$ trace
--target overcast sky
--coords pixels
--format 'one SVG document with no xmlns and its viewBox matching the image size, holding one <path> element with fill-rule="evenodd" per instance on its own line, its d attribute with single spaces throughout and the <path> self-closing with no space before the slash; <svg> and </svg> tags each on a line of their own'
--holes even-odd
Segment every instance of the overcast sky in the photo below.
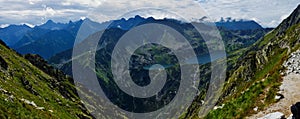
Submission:
<svg viewBox="0 0 300 119">
<path fill-rule="evenodd" d="M 92 17 L 100 22 L 119 18 L 125 14 L 139 14 L 143 16 L 153 16 L 157 18 L 170 17 L 175 17 L 179 16 L 182 18 L 190 20 L 193 19 L 199 19 L 204 16 L 209 16 L 213 20 L 218 20 L 222 17 L 230 17 L 238 19 L 247 19 L 256 21 L 265 27 L 275 27 L 295 9 L 300 2 L 299 0 L 137 0 L 139 1 L 131 0 L 8 0 L 0 0 L 0 28 L 8 24 L 23 24 L 23 23 L 35 25 L 45 23 L 49 18 L 57 22 L 67 22 L 70 20 L 75 21 L 85 17 Z M 146 9 L 154 8 L 169 11 L 177 15 L 169 14 L 165 12 L 160 12 L 148 10 L 140 11 L 136 9 L 148 8 Z M 130 12 L 134 10 L 137 11 Z"/>
</svg>

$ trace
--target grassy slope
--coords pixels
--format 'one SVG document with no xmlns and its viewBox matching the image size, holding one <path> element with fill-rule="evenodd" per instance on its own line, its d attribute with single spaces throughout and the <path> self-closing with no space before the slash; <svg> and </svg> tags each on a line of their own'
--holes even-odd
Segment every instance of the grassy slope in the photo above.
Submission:
<svg viewBox="0 0 300 119">
<path fill-rule="evenodd" d="M 225 85 L 225 90 L 234 90 L 232 94 L 228 96 L 222 101 L 225 105 L 222 109 L 212 110 L 206 118 L 242 118 L 250 114 L 255 113 L 252 108 L 258 107 L 259 111 L 270 104 L 275 102 L 274 98 L 282 81 L 280 73 L 282 69 L 282 64 L 287 58 L 289 56 L 288 47 L 293 51 L 299 49 L 299 45 L 300 31 L 300 24 L 296 24 L 291 27 L 282 35 L 277 35 L 277 29 L 276 29 L 267 35 L 260 41 L 253 46 L 259 50 L 257 52 L 253 51 L 247 53 L 246 57 L 250 57 L 255 63 L 248 65 L 253 65 L 257 68 L 254 72 L 254 75 L 252 75 L 250 80 L 245 81 L 245 79 L 241 78 L 240 74 L 243 74 L 247 68 L 252 66 L 247 66 L 243 65 L 238 67 L 232 75 L 228 78 L 228 84 L 238 84 L 235 89 L 229 89 L 230 85 Z M 266 53 L 270 55 L 263 55 L 263 52 L 268 52 Z M 265 58 L 259 58 L 263 56 Z"/>
<path fill-rule="evenodd" d="M 81 104 L 79 100 L 73 92 L 74 88 L 72 84 L 63 77 L 59 78 L 63 81 L 56 82 L 54 77 L 50 76 L 31 64 L 31 63 L 18 54 L 2 45 L 0 45 L 0 57 L 2 57 L 8 65 L 7 69 L 0 67 L 0 118 L 59 118 L 71 118 L 90 117 L 82 111 L 84 109 L 79 105 Z M 24 102 L 22 99 L 32 101 L 39 107 L 44 107 L 44 110 L 39 110 L 35 107 Z M 63 87 L 66 91 L 71 98 L 64 97 L 60 91 L 59 92 L 59 87 Z"/>
</svg>

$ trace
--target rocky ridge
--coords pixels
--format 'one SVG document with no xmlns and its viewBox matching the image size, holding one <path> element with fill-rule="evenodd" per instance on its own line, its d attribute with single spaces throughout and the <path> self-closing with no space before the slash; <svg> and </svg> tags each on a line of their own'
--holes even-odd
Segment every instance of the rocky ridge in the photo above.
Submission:
<svg viewBox="0 0 300 119">
<path fill-rule="evenodd" d="M 291 106 L 296 103 L 300 101 L 300 97 L 298 92 L 300 89 L 299 84 L 300 86 L 300 50 L 296 50 L 298 51 L 293 52 L 287 60 L 287 61 L 283 63 L 283 67 L 286 69 L 281 73 L 283 76 L 283 80 L 280 89 L 274 99 L 278 101 L 272 105 L 271 105 L 264 110 L 259 112 L 256 114 L 249 117 L 247 118 L 252 119 L 258 118 L 261 119 L 274 119 L 291 118 L 292 115 L 291 110 Z"/>
</svg>

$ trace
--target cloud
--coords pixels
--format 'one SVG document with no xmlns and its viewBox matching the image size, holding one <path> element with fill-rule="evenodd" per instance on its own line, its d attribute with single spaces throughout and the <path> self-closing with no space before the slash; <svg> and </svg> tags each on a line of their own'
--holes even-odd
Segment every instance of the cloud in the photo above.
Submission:
<svg viewBox="0 0 300 119">
<path fill-rule="evenodd" d="M 68 6 L 69 5 L 75 4 L 88 6 L 91 7 L 97 7 L 102 4 L 102 3 L 106 1 L 107 0 L 62 0 L 62 5 Z"/>
<path fill-rule="evenodd" d="M 274 27 L 278 25 L 283 19 L 282 18 L 283 15 L 287 16 L 288 15 L 295 9 L 300 2 L 299 0 L 264 0 L 265 1 L 257 0 L 207 0 L 203 2 L 200 2 L 200 4 L 205 10 L 209 15 L 217 20 L 221 17 L 225 17 L 230 16 L 234 18 L 241 19 L 248 19 L 255 18 L 257 22 L 261 23 L 264 26 L 270 27 Z"/>
<path fill-rule="evenodd" d="M 170 17 L 175 18 L 196 19 L 200 19 L 203 15 L 207 15 L 214 20 L 218 20 L 222 17 L 231 17 L 239 19 L 254 19 L 264 26 L 273 27 L 279 24 L 282 20 L 284 18 L 291 13 L 294 8 L 300 3 L 299 0 L 291 0 L 287 1 L 279 0 L 266 0 L 262 2 L 259 0 L 150 0 L 141 0 L 137 1 L 129 0 L 26 0 L 12 0 L 8 1 L 4 0 L 0 0 L 1 7 L 0 8 L 0 24 L 18 24 L 22 23 L 39 24 L 46 22 L 49 18 L 57 22 L 67 22 L 70 20 L 78 20 L 83 17 L 91 17 L 101 22 L 119 18 L 123 16 L 127 17 L 131 15 L 139 14 L 143 16 L 153 16 L 157 18 Z M 154 8 L 157 10 L 146 10 L 144 9 Z M 170 11 L 172 12 L 165 12 Z"/>
<path fill-rule="evenodd" d="M 2 24 L 1 26 L 0 24 L 0 28 L 4 28 L 9 26 L 9 24 Z"/>
<path fill-rule="evenodd" d="M 152 1 L 146 0 L 135 1 L 123 0 L 115 0 L 114 2 L 106 1 L 94 10 L 94 12 L 90 12 L 89 17 L 101 17 L 95 19 L 99 20 L 103 20 L 102 21 L 119 18 L 122 17 L 131 17 L 136 15 L 137 14 L 143 16 L 152 16 L 156 18 L 170 17 L 175 18 L 181 17 L 187 19 L 191 19 L 192 17 L 197 18 L 201 18 L 201 17 L 206 14 L 200 9 L 199 4 L 194 1 L 190 0 L 182 1 L 167 0 L 163 1 L 159 0 L 150 0 Z"/>
<path fill-rule="evenodd" d="M 45 8 L 45 13 L 48 14 L 53 15 L 51 16 L 55 15 L 56 11 L 54 10 L 52 9 L 54 8 L 48 7 Z"/>
<path fill-rule="evenodd" d="M 29 4 L 33 5 L 39 2 L 41 2 L 41 0 L 28 0 Z"/>
</svg>

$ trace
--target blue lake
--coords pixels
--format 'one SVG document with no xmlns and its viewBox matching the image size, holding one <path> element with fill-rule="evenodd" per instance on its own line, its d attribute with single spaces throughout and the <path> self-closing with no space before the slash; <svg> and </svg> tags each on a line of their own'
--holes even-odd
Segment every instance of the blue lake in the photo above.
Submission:
<svg viewBox="0 0 300 119">
<path fill-rule="evenodd" d="M 210 54 L 200 55 L 201 56 L 191 58 L 186 60 L 185 63 L 186 64 L 206 64 L 212 62 L 221 58 L 227 57 L 225 56 L 227 55 L 222 52 L 214 52 L 212 53 L 213 57 L 211 58 Z M 148 70 L 153 70 L 156 68 L 151 67 L 152 65 L 148 66 L 144 66 L 143 69 Z M 168 68 L 174 65 L 170 64 L 168 65 L 162 65 L 164 68 Z"/>
</svg>

